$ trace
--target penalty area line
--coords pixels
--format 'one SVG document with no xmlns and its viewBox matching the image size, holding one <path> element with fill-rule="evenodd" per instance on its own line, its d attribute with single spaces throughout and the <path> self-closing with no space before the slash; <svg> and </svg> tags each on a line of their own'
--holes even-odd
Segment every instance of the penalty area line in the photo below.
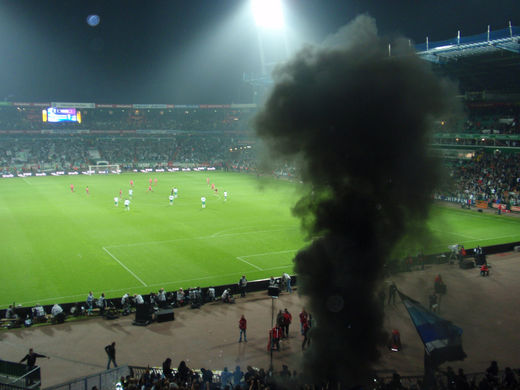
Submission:
<svg viewBox="0 0 520 390">
<path fill-rule="evenodd" d="M 257 269 L 261 271 L 263 271 L 263 269 L 245 260 L 243 257 L 238 256 L 235 258 Z"/>
<path fill-rule="evenodd" d="M 119 264 L 144 286 L 147 287 L 149 286 L 143 281 L 132 271 L 125 265 L 116 257 L 109 251 L 104 247 L 102 247 L 103 250 Z"/>
</svg>

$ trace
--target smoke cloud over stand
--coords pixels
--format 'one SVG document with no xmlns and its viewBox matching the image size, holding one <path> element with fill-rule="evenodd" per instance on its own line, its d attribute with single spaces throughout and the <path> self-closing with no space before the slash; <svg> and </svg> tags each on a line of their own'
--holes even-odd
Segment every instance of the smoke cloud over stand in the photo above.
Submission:
<svg viewBox="0 0 520 390">
<path fill-rule="evenodd" d="M 325 42 L 326 46 L 305 48 L 291 60 L 275 71 L 275 87 L 255 121 L 258 135 L 264 139 L 274 157 L 298 161 L 302 179 L 309 189 L 300 199 L 294 209 L 309 237 L 316 237 L 306 249 L 299 252 L 295 259 L 295 268 L 302 293 L 307 296 L 314 321 L 311 336 L 311 349 L 305 355 L 305 372 L 312 374 L 314 380 L 341 380 L 344 385 L 360 384 L 366 380 L 372 365 L 379 357 L 378 349 L 387 340 L 382 327 L 383 312 L 375 293 L 382 280 L 383 266 L 396 244 L 413 227 L 420 226 L 427 216 L 433 190 L 438 181 L 438 169 L 428 149 L 428 131 L 433 117 L 442 114 L 451 101 L 449 88 L 429 71 L 428 67 L 411 52 L 406 44 L 394 41 L 391 58 L 388 54 L 388 42 L 378 37 L 374 20 L 367 16 L 361 16 Z"/>
</svg>

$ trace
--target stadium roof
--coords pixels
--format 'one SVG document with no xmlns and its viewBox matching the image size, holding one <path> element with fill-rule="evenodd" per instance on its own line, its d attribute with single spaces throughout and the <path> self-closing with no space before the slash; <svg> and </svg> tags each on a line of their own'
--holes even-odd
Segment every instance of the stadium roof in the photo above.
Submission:
<svg viewBox="0 0 520 390">
<path fill-rule="evenodd" d="M 520 27 L 510 26 L 509 28 L 466 37 L 459 36 L 448 40 L 424 43 L 415 45 L 418 57 L 432 63 L 435 72 L 457 82 L 462 93 L 476 91 L 520 92 Z M 274 82 L 269 75 L 244 75 L 243 80 L 256 88 L 269 88 Z"/>
<path fill-rule="evenodd" d="M 520 27 L 510 26 L 509 28 L 466 37 L 457 37 L 449 40 L 437 42 L 427 42 L 416 46 L 417 53 L 421 58 L 434 64 L 434 70 L 438 73 L 458 81 L 461 92 L 488 90 L 510 92 L 520 90 Z"/>
</svg>

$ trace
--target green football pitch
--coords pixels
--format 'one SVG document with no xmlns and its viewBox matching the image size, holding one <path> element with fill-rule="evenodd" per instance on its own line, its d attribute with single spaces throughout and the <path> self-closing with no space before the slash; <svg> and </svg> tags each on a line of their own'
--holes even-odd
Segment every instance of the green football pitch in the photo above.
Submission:
<svg viewBox="0 0 520 390">
<path fill-rule="evenodd" d="M 97 298 L 103 291 L 109 297 L 117 297 L 127 293 L 149 293 L 163 287 L 167 290 L 235 283 L 244 273 L 250 281 L 293 271 L 293 255 L 306 244 L 297 219 L 292 216 L 291 208 L 302 192 L 302 184 L 272 179 L 258 179 L 254 176 L 219 172 L 178 172 L 170 173 L 15 178 L 0 180 L 1 247 L 0 307 L 4 308 L 12 302 L 26 305 L 81 301 L 91 289 Z M 430 227 L 435 236 L 428 251 L 447 251 L 447 246 L 456 243 L 467 246 L 520 241 L 520 219 L 434 206 Z M 130 179 L 135 182 L 129 211 L 125 210 L 123 199 L 128 197 Z M 178 196 L 171 206 L 168 198 L 174 186 L 178 188 Z M 157 179 L 152 192 L 148 192 L 149 178 Z M 116 207 L 113 200 L 122 190 L 123 198 Z M 218 187 L 218 194 L 211 190 L 207 178 Z M 201 207 L 201 196 L 206 197 L 206 209 Z M 225 190 L 229 194 L 226 201 L 222 195 Z M 74 193 L 70 189 L 71 183 L 76 187 Z"/>
</svg>

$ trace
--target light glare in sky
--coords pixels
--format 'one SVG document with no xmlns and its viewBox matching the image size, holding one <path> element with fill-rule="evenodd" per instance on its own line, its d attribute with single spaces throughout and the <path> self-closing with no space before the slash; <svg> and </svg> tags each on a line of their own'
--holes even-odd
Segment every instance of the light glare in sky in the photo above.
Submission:
<svg viewBox="0 0 520 390">
<path fill-rule="evenodd" d="M 256 24 L 259 27 L 271 29 L 282 29 L 284 26 L 284 21 L 281 0 L 251 0 L 252 9 Z"/>
</svg>

